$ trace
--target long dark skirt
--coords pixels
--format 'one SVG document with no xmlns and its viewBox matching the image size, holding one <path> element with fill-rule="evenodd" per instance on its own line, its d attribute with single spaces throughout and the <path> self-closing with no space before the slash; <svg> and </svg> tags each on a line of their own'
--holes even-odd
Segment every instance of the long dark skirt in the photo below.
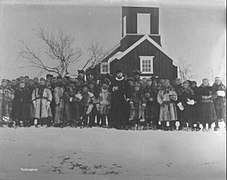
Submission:
<svg viewBox="0 0 227 180">
<path fill-rule="evenodd" d="M 111 123 L 113 127 L 118 127 L 122 126 L 124 127 L 128 125 L 128 119 L 126 119 L 130 116 L 127 113 L 129 112 L 127 103 L 125 102 L 124 97 L 120 98 L 115 98 L 117 99 L 113 98 L 112 100 L 110 113 L 111 117 Z"/>
<path fill-rule="evenodd" d="M 216 121 L 217 119 L 217 117 L 213 102 L 200 102 L 199 105 L 199 109 L 198 107 L 199 113 L 199 122 L 203 124 L 208 123 L 210 124 Z"/>
<path fill-rule="evenodd" d="M 17 103 L 13 105 L 12 117 L 18 120 L 22 121 L 26 120 L 30 120 L 31 116 L 30 118 L 31 104 L 29 103 Z"/>
<path fill-rule="evenodd" d="M 226 117 L 226 105 L 225 98 L 221 97 L 218 97 L 218 98 L 214 100 L 214 106 L 216 111 L 217 117 L 220 121 L 220 119 L 225 119 Z"/>
<path fill-rule="evenodd" d="M 189 123 L 191 125 L 196 123 L 199 122 L 199 118 L 198 109 L 197 110 L 198 106 L 196 105 L 192 105 L 194 106 L 189 105 L 185 105 L 184 109 L 185 110 L 181 111 L 181 117 L 180 121 L 183 123 Z"/>
</svg>

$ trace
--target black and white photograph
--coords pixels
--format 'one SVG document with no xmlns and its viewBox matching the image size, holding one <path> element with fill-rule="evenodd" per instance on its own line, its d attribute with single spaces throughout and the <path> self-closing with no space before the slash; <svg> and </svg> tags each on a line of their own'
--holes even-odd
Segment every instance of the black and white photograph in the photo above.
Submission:
<svg viewBox="0 0 227 180">
<path fill-rule="evenodd" d="M 226 180 L 226 0 L 82 0 L 0 0 L 0 180 Z"/>
</svg>

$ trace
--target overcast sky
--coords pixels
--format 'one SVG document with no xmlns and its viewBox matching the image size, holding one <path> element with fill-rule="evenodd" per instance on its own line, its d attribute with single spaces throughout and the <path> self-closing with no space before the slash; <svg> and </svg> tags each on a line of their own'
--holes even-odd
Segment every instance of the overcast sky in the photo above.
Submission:
<svg viewBox="0 0 227 180">
<path fill-rule="evenodd" d="M 211 77 L 220 76 L 225 80 L 226 72 L 226 42 L 226 12 L 224 0 L 203 0 L 187 1 L 183 0 L 149 1 L 120 1 L 108 0 L 101 2 L 88 0 L 84 1 L 60 1 L 56 0 L 48 1 L 31 1 L 23 0 L 19 4 L 14 1 L 0 1 L 0 79 L 5 78 L 11 79 L 22 75 L 37 76 L 39 71 L 34 69 L 25 69 L 20 67 L 24 65 L 19 55 L 21 47 L 20 40 L 22 39 L 34 49 L 40 45 L 33 33 L 35 29 L 43 29 L 47 31 L 56 31 L 60 30 L 73 35 L 76 39 L 73 47 L 79 47 L 83 50 L 83 55 L 80 61 L 71 68 L 72 73 L 82 66 L 88 57 L 87 47 L 92 41 L 101 43 L 105 50 L 109 50 L 119 42 L 121 38 L 121 7 L 125 5 L 144 6 L 155 6 L 160 7 L 160 31 L 162 46 L 169 54 L 175 58 L 175 64 L 178 64 L 178 59 L 182 59 L 186 64 L 190 64 L 192 70 L 193 78 L 200 83 L 202 78 L 207 77 L 211 80 Z"/>
</svg>

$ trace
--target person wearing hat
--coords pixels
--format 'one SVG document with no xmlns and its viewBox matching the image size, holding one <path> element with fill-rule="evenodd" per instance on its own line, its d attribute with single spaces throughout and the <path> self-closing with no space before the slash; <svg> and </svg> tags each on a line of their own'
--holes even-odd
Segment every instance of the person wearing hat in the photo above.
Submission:
<svg viewBox="0 0 227 180">
<path fill-rule="evenodd" d="M 43 78 L 41 78 L 40 81 L 40 86 L 33 91 L 32 96 L 32 101 L 34 108 L 34 118 L 39 121 L 38 122 L 34 124 L 43 126 L 44 125 L 50 126 L 50 117 L 52 117 L 52 114 L 50 106 L 52 99 L 52 95 L 51 90 L 46 87 L 46 80 Z"/>
<path fill-rule="evenodd" d="M 134 92 L 134 82 L 135 82 L 133 78 L 131 78 L 131 77 L 127 79 L 128 85 L 128 89 L 127 87 L 129 95 L 132 94 L 133 90 Z"/>
<path fill-rule="evenodd" d="M 127 100 L 129 100 L 129 96 L 127 86 L 128 88 L 128 82 L 124 79 L 123 74 L 121 70 L 118 70 L 116 73 L 116 77 L 112 82 L 110 88 L 112 90 L 111 103 L 111 117 L 110 122 L 111 126 L 112 126 L 118 129 L 123 129 L 127 128 L 128 122 L 128 116 L 129 116 L 127 112 L 129 112 L 128 107 Z"/>
<path fill-rule="evenodd" d="M 46 80 L 47 80 L 51 81 L 53 77 L 53 75 L 51 74 L 47 74 L 46 76 Z"/>
<path fill-rule="evenodd" d="M 12 113 L 12 117 L 15 121 L 15 125 L 18 127 L 19 126 L 27 127 L 30 125 L 31 113 L 31 94 L 30 89 L 29 89 L 25 86 L 26 82 L 25 80 L 21 80 L 19 83 L 19 87 L 15 92 L 13 103 Z"/>
<path fill-rule="evenodd" d="M 80 83 L 81 84 L 85 83 L 85 81 L 84 70 L 78 70 L 78 73 L 77 78 Z"/>
<path fill-rule="evenodd" d="M 8 87 L 8 81 L 6 79 L 2 79 L 1 85 L 0 88 L 0 126 L 2 126 L 4 124 L 11 126 L 12 126 L 12 120 L 11 116 L 12 106 L 12 101 L 14 98 L 14 90 L 12 88 Z"/>
<path fill-rule="evenodd" d="M 184 81 L 183 84 L 183 90 L 181 94 L 178 99 L 179 99 L 178 102 L 177 106 L 178 106 L 181 112 L 181 118 L 179 122 L 180 123 L 179 130 L 183 129 L 188 130 L 198 130 L 200 129 L 197 123 L 199 120 L 198 118 L 197 103 L 198 102 L 197 97 L 194 93 L 190 86 L 188 81 Z M 198 126 L 194 127 L 194 125 L 195 124 Z"/>
<path fill-rule="evenodd" d="M 214 130 L 218 130 L 220 128 L 219 125 L 219 121 L 224 121 L 226 124 L 226 89 L 225 84 L 224 86 L 220 78 L 221 77 L 216 77 L 215 80 L 214 84 L 212 86 L 214 95 L 213 102 L 214 100 L 214 105 L 217 115 L 217 120 L 215 122 L 215 126 Z"/>
<path fill-rule="evenodd" d="M 133 78 L 135 82 L 141 83 L 140 78 L 141 72 L 137 70 L 136 69 L 133 73 Z"/>
</svg>

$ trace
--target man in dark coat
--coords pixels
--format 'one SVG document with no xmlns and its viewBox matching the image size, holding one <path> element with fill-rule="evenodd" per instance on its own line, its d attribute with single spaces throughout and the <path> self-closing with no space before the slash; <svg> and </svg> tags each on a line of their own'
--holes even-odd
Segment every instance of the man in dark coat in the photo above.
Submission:
<svg viewBox="0 0 227 180">
<path fill-rule="evenodd" d="M 127 91 L 127 86 L 128 88 L 127 82 L 124 78 L 121 70 L 119 70 L 115 73 L 117 74 L 115 79 L 112 81 L 111 86 L 112 93 L 111 102 L 111 119 L 110 126 L 112 126 L 118 129 L 125 129 L 128 123 L 128 119 L 127 118 L 128 116 L 126 112 L 128 112 L 127 107 L 128 109 L 127 101 L 129 98 Z"/>
</svg>

